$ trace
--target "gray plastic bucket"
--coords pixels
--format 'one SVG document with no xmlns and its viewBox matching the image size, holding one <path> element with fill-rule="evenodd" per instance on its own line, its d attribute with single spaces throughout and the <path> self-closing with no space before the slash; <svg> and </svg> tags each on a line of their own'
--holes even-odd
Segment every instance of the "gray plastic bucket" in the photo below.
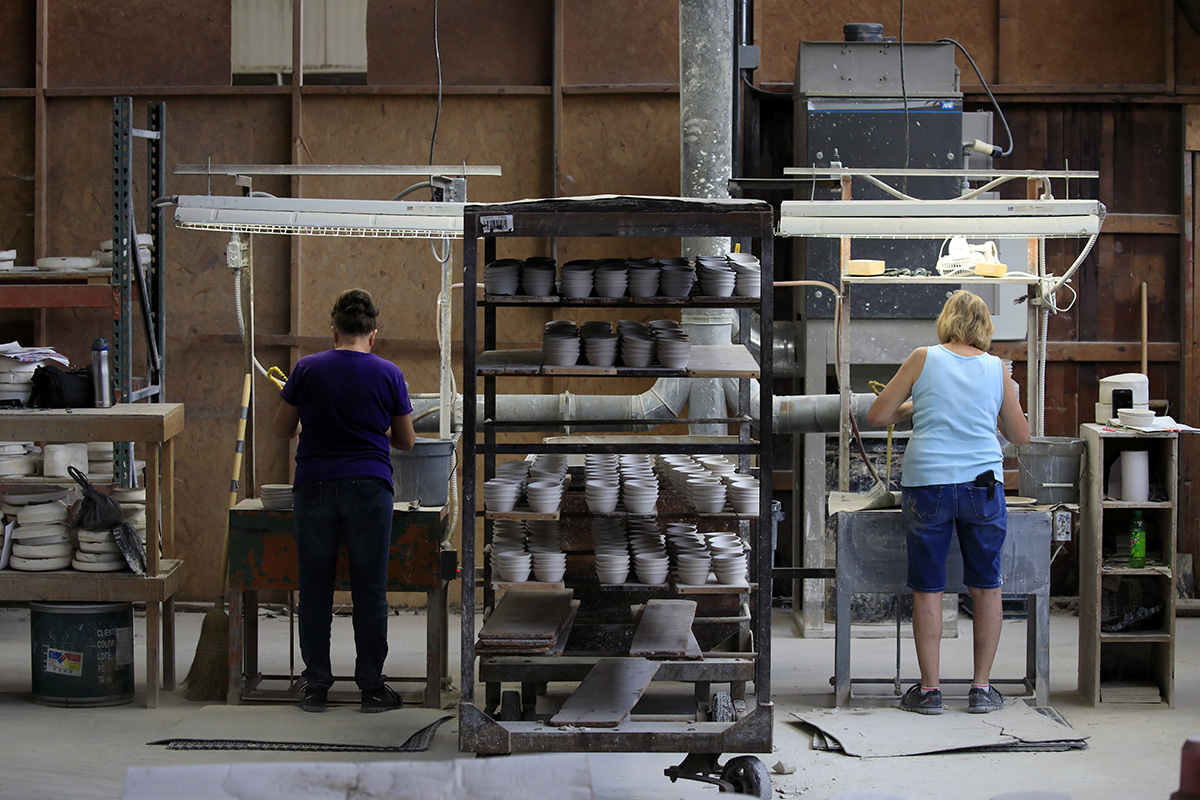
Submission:
<svg viewBox="0 0 1200 800">
<path fill-rule="evenodd" d="M 32 659 L 32 700 L 39 704 L 63 707 L 98 707 L 129 703 L 134 697 L 134 659 L 132 621 L 132 602 L 99 604 L 30 602 Z"/>
<path fill-rule="evenodd" d="M 448 485 L 455 444 L 453 440 L 417 438 L 414 448 L 408 451 L 391 450 L 391 459 L 394 471 L 393 480 L 396 500 L 428 507 L 444 506 L 448 501 Z"/>
<path fill-rule="evenodd" d="M 1032 437 L 1029 443 L 1018 447 L 1019 485 L 1019 495 L 1034 498 L 1038 504 L 1079 503 L 1079 486 L 1082 458 L 1086 448 L 1083 440 L 1069 437 Z"/>
</svg>

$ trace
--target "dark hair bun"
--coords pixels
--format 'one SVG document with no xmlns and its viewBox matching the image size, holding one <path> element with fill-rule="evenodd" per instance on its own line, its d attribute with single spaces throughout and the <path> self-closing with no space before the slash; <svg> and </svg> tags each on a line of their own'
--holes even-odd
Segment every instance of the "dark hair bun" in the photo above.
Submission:
<svg viewBox="0 0 1200 800">
<path fill-rule="evenodd" d="M 335 328 L 341 333 L 352 336 L 362 336 L 376 329 L 375 321 L 378 315 L 378 309 L 369 293 L 361 289 L 351 289 L 345 291 L 337 298 L 331 311 L 331 315 Z"/>
</svg>

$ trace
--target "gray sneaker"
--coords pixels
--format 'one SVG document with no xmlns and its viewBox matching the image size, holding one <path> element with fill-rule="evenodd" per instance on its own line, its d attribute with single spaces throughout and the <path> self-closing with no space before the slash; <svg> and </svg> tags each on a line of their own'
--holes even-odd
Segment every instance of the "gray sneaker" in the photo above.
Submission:
<svg viewBox="0 0 1200 800">
<path fill-rule="evenodd" d="M 924 692 L 919 684 L 914 684 L 901 698 L 899 708 L 906 711 L 928 715 L 941 715 L 943 711 L 942 699 L 940 689 L 935 689 Z"/>
<path fill-rule="evenodd" d="M 968 699 L 968 709 L 969 713 L 979 714 L 988 713 L 1002 709 L 1004 705 L 1004 698 L 994 687 L 990 686 L 986 691 L 975 687 L 970 688 Z"/>
</svg>

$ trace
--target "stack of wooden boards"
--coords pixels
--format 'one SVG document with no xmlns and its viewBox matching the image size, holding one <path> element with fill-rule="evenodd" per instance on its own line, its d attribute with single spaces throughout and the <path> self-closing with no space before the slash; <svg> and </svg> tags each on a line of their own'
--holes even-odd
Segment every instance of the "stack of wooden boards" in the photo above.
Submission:
<svg viewBox="0 0 1200 800">
<path fill-rule="evenodd" d="M 573 599 L 573 589 L 535 590 L 509 589 L 500 599 L 480 631 L 475 647 L 479 655 L 561 655 L 581 602 Z"/>
<path fill-rule="evenodd" d="M 601 658 L 549 722 L 550 726 L 617 727 L 627 718 L 652 681 L 659 667 L 658 660 L 699 659 L 703 657 L 691 629 L 697 604 L 687 600 L 652 600 L 647 603 L 638 619 L 629 658 Z"/>
</svg>

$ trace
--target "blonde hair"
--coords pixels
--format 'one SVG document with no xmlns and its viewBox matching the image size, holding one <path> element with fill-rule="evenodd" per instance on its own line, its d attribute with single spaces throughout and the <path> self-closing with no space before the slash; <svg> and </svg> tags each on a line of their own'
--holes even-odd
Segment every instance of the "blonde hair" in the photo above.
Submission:
<svg viewBox="0 0 1200 800">
<path fill-rule="evenodd" d="M 943 344 L 955 342 L 970 345 L 984 351 L 989 350 L 994 329 L 989 309 L 982 298 L 966 290 L 959 290 L 954 292 L 946 302 L 937 320 L 937 332 L 939 340 Z"/>
</svg>

